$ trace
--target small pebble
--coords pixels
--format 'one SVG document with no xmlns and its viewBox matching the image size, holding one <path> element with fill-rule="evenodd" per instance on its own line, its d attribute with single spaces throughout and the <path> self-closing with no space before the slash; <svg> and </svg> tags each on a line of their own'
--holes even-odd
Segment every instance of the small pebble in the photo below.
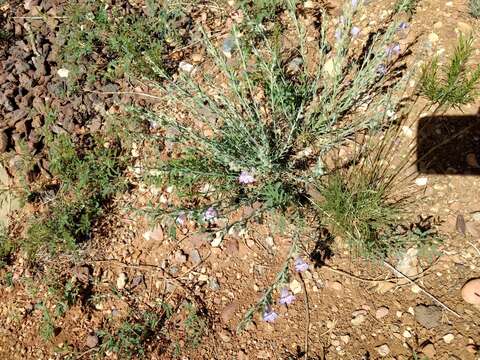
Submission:
<svg viewBox="0 0 480 360">
<path fill-rule="evenodd" d="M 122 289 L 125 287 L 127 279 L 127 276 L 124 272 L 120 273 L 117 279 L 116 284 L 117 289 L 121 290 Z"/>
<path fill-rule="evenodd" d="M 357 326 L 361 324 L 365 321 L 366 318 L 365 315 L 361 314 L 359 315 L 358 315 L 351 320 L 351 324 L 354 326 Z"/>
<path fill-rule="evenodd" d="M 461 291 L 461 294 L 464 301 L 470 304 L 479 305 L 480 305 L 480 278 L 476 278 L 478 279 L 472 279 L 467 282 L 463 287 Z"/>
<path fill-rule="evenodd" d="M 88 335 L 85 343 L 87 347 L 92 348 L 96 347 L 98 345 L 99 341 L 98 337 L 95 335 L 92 334 Z"/>
<path fill-rule="evenodd" d="M 443 339 L 446 344 L 450 344 L 454 339 L 455 338 L 453 334 L 450 333 L 445 335 L 444 334 Z"/>
<path fill-rule="evenodd" d="M 380 319 L 388 315 L 389 311 L 389 309 L 387 307 L 383 306 L 376 310 L 375 317 L 378 319 Z"/>
<path fill-rule="evenodd" d="M 375 348 L 379 355 L 383 357 L 387 356 L 390 352 L 388 345 L 384 344 Z"/>
</svg>

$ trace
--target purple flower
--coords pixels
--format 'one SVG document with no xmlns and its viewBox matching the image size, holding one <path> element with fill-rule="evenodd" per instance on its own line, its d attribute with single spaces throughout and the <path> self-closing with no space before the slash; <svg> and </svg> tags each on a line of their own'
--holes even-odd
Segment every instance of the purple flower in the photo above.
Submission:
<svg viewBox="0 0 480 360">
<path fill-rule="evenodd" d="M 351 2 L 352 8 L 356 8 L 358 6 L 359 0 L 351 0 Z"/>
<path fill-rule="evenodd" d="M 186 222 L 187 218 L 185 212 L 181 211 L 178 215 L 176 219 L 176 223 L 181 226 L 184 226 Z"/>
<path fill-rule="evenodd" d="M 267 322 L 273 322 L 277 319 L 278 315 L 271 307 L 272 306 L 267 306 L 263 314 L 263 320 Z"/>
<path fill-rule="evenodd" d="M 210 221 L 215 219 L 218 215 L 218 214 L 217 210 L 213 207 L 210 207 L 205 211 L 204 216 L 204 220 L 206 221 Z"/>
<path fill-rule="evenodd" d="M 359 34 L 361 30 L 361 29 L 355 26 L 353 26 L 351 30 L 351 33 L 352 37 L 357 37 Z"/>
<path fill-rule="evenodd" d="M 281 289 L 280 294 L 280 298 L 279 303 L 283 305 L 289 305 L 295 300 L 295 296 L 288 290 L 289 289 L 285 287 Z"/>
<path fill-rule="evenodd" d="M 408 22 L 401 22 L 399 25 L 398 30 L 400 31 L 404 31 L 408 29 L 410 25 Z"/>
<path fill-rule="evenodd" d="M 255 182 L 256 181 L 254 177 L 249 173 L 245 171 L 241 171 L 238 180 L 240 184 L 251 184 Z"/>
<path fill-rule="evenodd" d="M 341 39 L 342 35 L 342 33 L 340 29 L 336 29 L 335 34 L 335 38 L 338 43 Z"/>
<path fill-rule="evenodd" d="M 387 69 L 385 65 L 383 64 L 379 64 L 377 67 L 376 72 L 378 75 L 382 75 L 382 76 L 387 74 Z"/>
<path fill-rule="evenodd" d="M 302 258 L 298 257 L 297 257 L 294 263 L 295 269 L 298 272 L 302 272 L 306 271 L 309 267 L 309 266 Z"/>
<path fill-rule="evenodd" d="M 393 56 L 393 55 L 397 55 L 400 54 L 401 50 L 400 44 L 396 43 L 392 45 L 388 47 L 387 46 L 386 52 L 386 56 L 389 58 Z"/>
</svg>

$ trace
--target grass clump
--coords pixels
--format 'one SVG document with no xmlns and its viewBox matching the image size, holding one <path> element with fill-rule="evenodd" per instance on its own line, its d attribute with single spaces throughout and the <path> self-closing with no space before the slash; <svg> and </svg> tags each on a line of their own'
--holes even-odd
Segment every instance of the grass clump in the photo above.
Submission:
<svg viewBox="0 0 480 360">
<path fill-rule="evenodd" d="M 470 0 L 469 3 L 469 10 L 471 15 L 476 18 L 480 18 L 480 0 Z"/>
<path fill-rule="evenodd" d="M 480 80 L 480 65 L 469 66 L 469 61 L 473 51 L 473 36 L 466 37 L 461 35 L 455 48 L 454 53 L 448 65 L 440 66 L 438 56 L 434 57 L 432 61 L 427 64 L 423 67 L 420 82 L 420 92 L 435 104 L 457 107 L 474 102 L 478 94 L 478 84 Z"/>
<path fill-rule="evenodd" d="M 62 62 L 71 72 L 71 77 L 75 81 L 84 80 L 91 83 L 99 78 L 111 80 L 124 76 L 138 75 L 147 73 L 149 69 L 143 60 L 146 56 L 155 60 L 156 65 L 166 69 L 164 61 L 166 55 L 171 48 L 180 41 L 180 37 L 172 24 L 179 19 L 181 12 L 177 9 L 172 9 L 152 1 L 147 1 L 145 13 L 137 13 L 125 15 L 118 6 L 105 4 L 97 1 L 88 0 L 84 2 L 76 3 L 69 7 L 61 31 L 61 35 L 64 40 L 61 55 Z"/>
<path fill-rule="evenodd" d="M 339 39 L 332 41 L 327 37 L 328 21 L 323 17 L 318 42 L 306 42 L 304 25 L 297 15 L 297 3 L 291 0 L 288 4 L 289 23 L 285 25 L 286 31 L 296 36 L 298 46 L 292 50 L 284 48 L 283 32 L 273 31 L 266 34 L 260 25 L 251 32 L 260 35 L 258 42 L 243 41 L 248 35 L 242 36 L 235 28 L 230 36 L 234 41 L 234 50 L 229 59 L 205 35 L 205 45 L 216 67 L 215 71 L 202 75 L 186 74 L 159 87 L 170 105 L 163 108 L 176 111 L 138 112 L 143 120 L 165 127 L 167 140 L 172 149 L 171 159 L 160 162 L 156 170 L 159 183 L 174 185 L 180 194 L 188 184 L 189 197 L 178 207 L 160 213 L 193 212 L 213 207 L 224 214 L 242 205 L 261 203 L 260 210 L 283 209 L 300 202 L 306 186 L 314 177 L 321 176 L 324 166 L 321 157 L 358 131 L 372 131 L 382 126 L 386 109 L 392 106 L 388 88 L 389 70 L 393 74 L 391 59 L 384 49 L 394 41 L 398 24 L 391 24 L 381 33 L 375 34 L 361 55 L 351 49 L 353 20 L 358 10 L 348 3 L 344 15 L 345 20 L 338 27 Z M 361 104 L 366 108 L 358 112 Z M 317 57 L 307 56 L 307 51 Z M 366 106 L 366 98 L 371 99 Z"/>
</svg>

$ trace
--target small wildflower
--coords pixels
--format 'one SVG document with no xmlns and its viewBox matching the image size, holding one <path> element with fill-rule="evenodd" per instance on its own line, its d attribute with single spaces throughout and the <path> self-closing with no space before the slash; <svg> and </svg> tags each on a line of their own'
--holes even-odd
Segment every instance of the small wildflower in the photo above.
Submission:
<svg viewBox="0 0 480 360">
<path fill-rule="evenodd" d="M 205 211 L 204 216 L 204 220 L 206 221 L 210 221 L 215 219 L 218 215 L 218 214 L 217 210 L 213 207 L 210 207 Z"/>
<path fill-rule="evenodd" d="M 297 257 L 294 263 L 295 269 L 298 272 L 305 272 L 309 267 L 309 266 L 302 258 L 298 257 Z"/>
<path fill-rule="evenodd" d="M 393 56 L 393 55 L 397 55 L 400 54 L 401 50 L 400 44 L 396 43 L 392 45 L 388 47 L 387 46 L 386 52 L 386 56 L 389 58 Z"/>
<path fill-rule="evenodd" d="M 352 9 L 353 7 L 354 9 L 358 6 L 359 0 L 351 0 Z"/>
<path fill-rule="evenodd" d="M 267 306 L 263 314 L 263 320 L 267 322 L 273 322 L 278 318 L 278 314 L 270 307 L 272 306 Z"/>
<path fill-rule="evenodd" d="M 288 290 L 289 289 L 285 287 L 281 289 L 280 294 L 280 298 L 279 303 L 283 305 L 289 305 L 295 300 L 295 296 Z"/>
<path fill-rule="evenodd" d="M 238 180 L 240 184 L 251 184 L 255 182 L 256 181 L 254 177 L 249 173 L 245 171 L 241 171 Z"/>
<path fill-rule="evenodd" d="M 399 25 L 398 30 L 400 31 L 404 31 L 408 29 L 410 25 L 408 22 L 401 22 Z"/>
<path fill-rule="evenodd" d="M 385 65 L 383 64 L 379 64 L 377 67 L 376 72 L 378 75 L 382 75 L 383 76 L 387 74 L 387 69 Z"/>
<path fill-rule="evenodd" d="M 181 226 L 184 226 L 186 223 L 187 217 L 185 213 L 183 211 L 179 213 L 176 219 L 176 223 Z"/>
<path fill-rule="evenodd" d="M 357 37 L 359 34 L 361 30 L 361 29 L 355 26 L 353 26 L 351 30 L 351 33 L 352 37 Z"/>
</svg>

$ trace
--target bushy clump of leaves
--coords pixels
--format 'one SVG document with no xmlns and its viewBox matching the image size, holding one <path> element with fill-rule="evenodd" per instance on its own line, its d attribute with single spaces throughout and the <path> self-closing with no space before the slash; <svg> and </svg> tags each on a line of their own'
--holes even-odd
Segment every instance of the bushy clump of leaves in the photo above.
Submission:
<svg viewBox="0 0 480 360">
<path fill-rule="evenodd" d="M 183 194 L 187 188 L 189 194 L 179 211 L 190 211 L 211 206 L 224 213 L 243 204 L 262 203 L 260 210 L 285 208 L 299 200 L 311 177 L 322 175 L 321 156 L 342 143 L 358 131 L 373 131 L 384 124 L 386 111 L 393 106 L 389 81 L 393 66 L 392 55 L 387 49 L 395 40 L 398 23 L 391 24 L 383 31 L 373 35 L 361 54 L 352 49 L 354 20 L 359 7 L 348 2 L 335 39 L 327 38 L 328 20 L 324 15 L 318 41 L 306 42 L 305 29 L 301 20 L 297 18 L 297 5 L 295 1 L 288 1 L 290 21 L 286 26 L 298 38 L 298 48 L 288 50 L 282 46 L 285 42 L 281 32 L 262 32 L 262 26 L 255 27 L 253 33 L 262 34 L 255 43 L 247 40 L 234 29 L 230 36 L 234 43 L 232 54 L 225 54 L 205 36 L 205 45 L 217 69 L 206 74 L 183 74 L 177 79 L 159 86 L 169 104 L 159 113 L 139 111 L 141 118 L 166 129 L 166 139 L 172 148 L 171 160 L 161 161 L 156 171 L 160 183 L 173 185 Z"/>
<path fill-rule="evenodd" d="M 471 15 L 476 18 L 480 18 L 480 0 L 470 0 L 469 3 L 469 10 Z"/>
<path fill-rule="evenodd" d="M 473 36 L 465 37 L 461 35 L 456 46 L 452 57 L 448 65 L 440 66 L 438 56 L 434 57 L 432 61 L 423 66 L 420 82 L 420 92 L 435 104 L 457 107 L 471 103 L 475 101 L 478 94 L 478 84 L 480 80 L 480 65 L 469 66 L 469 61 L 473 51 L 472 45 L 473 41 Z"/>
<path fill-rule="evenodd" d="M 50 170 L 58 185 L 56 190 L 48 190 L 44 192 L 42 201 L 49 205 L 47 211 L 38 215 L 30 224 L 27 231 L 27 236 L 22 243 L 23 247 L 32 255 L 41 247 L 45 246 L 53 252 L 63 249 L 73 249 L 77 243 L 88 238 L 93 225 L 102 213 L 105 203 L 118 191 L 123 187 L 124 183 L 121 176 L 123 165 L 119 150 L 112 145 L 106 147 L 99 141 L 93 141 L 92 147 L 80 150 L 67 135 L 58 135 L 49 145 L 49 154 Z"/>
<path fill-rule="evenodd" d="M 144 60 L 145 56 L 155 60 L 157 66 L 164 68 L 163 60 L 171 47 L 181 39 L 172 24 L 179 19 L 181 12 L 178 8 L 173 9 L 152 1 L 147 1 L 145 13 L 137 13 L 124 15 L 119 7 L 114 5 L 107 5 L 101 2 L 89 0 L 84 2 L 75 3 L 69 7 L 61 29 L 61 35 L 64 40 L 61 53 L 62 62 L 71 72 L 70 76 L 74 81 L 82 79 L 88 81 L 101 77 L 111 80 L 125 75 L 129 76 L 148 73 L 149 68 L 145 64 Z"/>
</svg>

